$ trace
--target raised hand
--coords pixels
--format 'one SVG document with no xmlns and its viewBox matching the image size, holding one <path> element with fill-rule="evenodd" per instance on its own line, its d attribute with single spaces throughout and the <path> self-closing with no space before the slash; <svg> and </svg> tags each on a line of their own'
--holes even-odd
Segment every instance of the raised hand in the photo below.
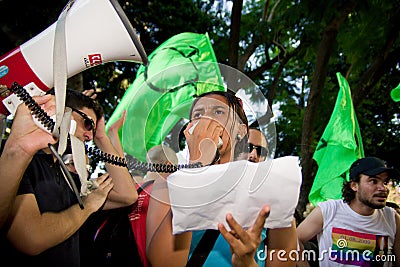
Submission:
<svg viewBox="0 0 400 267">
<path fill-rule="evenodd" d="M 226 214 L 226 221 L 231 229 L 229 232 L 221 222 L 218 226 L 218 228 L 225 240 L 229 243 L 232 255 L 232 264 L 237 267 L 242 266 L 248 267 L 251 266 L 258 266 L 255 260 L 255 254 L 259 245 L 261 241 L 261 233 L 265 223 L 265 221 L 268 216 L 270 211 L 270 206 L 266 205 L 262 207 L 262 208 L 253 226 L 246 230 L 233 218 L 232 214 Z"/>
<path fill-rule="evenodd" d="M 216 155 L 217 147 L 219 142 L 219 138 L 221 137 L 224 130 L 221 124 L 217 121 L 211 118 L 205 117 L 190 122 L 184 132 L 188 146 L 190 154 L 190 162 L 200 162 L 206 165 L 212 163 Z"/>
<path fill-rule="evenodd" d="M 9 139 L 9 140 L 15 144 L 20 146 L 21 150 L 25 151 L 27 154 L 31 155 L 35 154 L 39 150 L 47 147 L 49 143 L 53 144 L 57 142 L 51 134 L 39 128 L 34 122 L 30 111 L 25 104 L 20 104 L 17 109 L 14 118 Z M 50 95 L 46 95 L 42 96 L 38 96 L 33 98 L 49 116 L 54 115 L 56 109 L 54 96 Z"/>
</svg>

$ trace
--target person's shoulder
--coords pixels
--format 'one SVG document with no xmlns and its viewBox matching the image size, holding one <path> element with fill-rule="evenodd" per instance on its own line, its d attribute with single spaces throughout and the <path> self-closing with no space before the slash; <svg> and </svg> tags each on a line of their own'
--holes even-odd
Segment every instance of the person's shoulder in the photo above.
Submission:
<svg viewBox="0 0 400 267">
<path fill-rule="evenodd" d="M 331 207 L 336 207 L 340 205 L 343 205 L 344 203 L 342 199 L 328 199 L 328 200 L 318 203 L 318 205 L 320 208 Z"/>
<path fill-rule="evenodd" d="M 324 218 L 326 218 L 334 216 L 338 210 L 342 210 L 345 209 L 346 202 L 345 204 L 342 199 L 330 199 L 323 202 L 320 202 L 318 205 Z"/>
</svg>

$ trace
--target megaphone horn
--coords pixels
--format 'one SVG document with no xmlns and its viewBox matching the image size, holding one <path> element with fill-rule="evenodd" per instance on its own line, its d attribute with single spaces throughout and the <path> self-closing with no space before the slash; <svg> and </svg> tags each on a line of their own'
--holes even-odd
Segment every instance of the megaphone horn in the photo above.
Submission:
<svg viewBox="0 0 400 267">
<path fill-rule="evenodd" d="M 147 55 L 135 31 L 117 0 L 75 0 L 71 6 L 66 17 L 65 28 L 67 67 L 67 74 L 68 78 L 84 70 L 103 63 L 115 61 L 129 61 L 147 64 Z M 53 67 L 53 55 L 56 21 L 44 31 L 0 58 L 0 85 L 10 88 L 13 82 L 17 82 L 23 86 L 32 83 L 45 92 L 54 86 Z M 0 114 L 8 114 L 7 110 L 4 105 L 0 102 Z M 0 96 L 0 101 L 5 97 L 3 92 Z"/>
</svg>

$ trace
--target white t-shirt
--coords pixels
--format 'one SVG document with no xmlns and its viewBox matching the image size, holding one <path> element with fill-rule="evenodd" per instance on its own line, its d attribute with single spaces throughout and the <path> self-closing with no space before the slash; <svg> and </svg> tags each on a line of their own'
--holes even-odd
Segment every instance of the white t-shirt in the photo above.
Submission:
<svg viewBox="0 0 400 267">
<path fill-rule="evenodd" d="M 329 200 L 324 202 L 319 203 L 322 212 L 323 220 L 323 231 L 317 236 L 319 245 L 319 259 L 321 267 L 328 266 L 391 266 L 391 263 L 395 261 L 395 257 L 393 254 L 393 246 L 396 229 L 395 214 L 394 208 L 386 207 L 376 210 L 371 216 L 364 216 L 357 213 L 351 209 L 349 205 L 340 200 Z"/>
</svg>

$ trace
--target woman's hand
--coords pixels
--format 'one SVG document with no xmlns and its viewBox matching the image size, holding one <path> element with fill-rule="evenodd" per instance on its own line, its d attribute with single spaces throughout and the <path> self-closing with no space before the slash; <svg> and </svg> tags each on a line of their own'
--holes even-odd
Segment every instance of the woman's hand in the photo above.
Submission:
<svg viewBox="0 0 400 267">
<path fill-rule="evenodd" d="M 201 162 L 204 166 L 213 162 L 216 155 L 217 147 L 219 142 L 219 138 L 221 138 L 223 133 L 223 128 L 221 124 L 217 121 L 207 117 L 203 117 L 200 119 L 194 120 L 188 124 L 187 128 L 184 131 L 190 154 L 190 163 Z"/>
<path fill-rule="evenodd" d="M 221 222 L 218 226 L 218 228 L 225 240 L 229 243 L 232 255 L 232 264 L 237 267 L 242 266 L 248 267 L 251 266 L 258 266 L 255 260 L 255 254 L 259 245 L 261 241 L 261 235 L 265 222 L 265 221 L 268 216 L 270 211 L 270 206 L 266 205 L 262 207 L 262 208 L 253 226 L 247 230 L 243 229 L 241 225 L 233 218 L 232 214 L 226 214 L 226 220 L 228 224 L 231 229 L 229 232 Z"/>
</svg>

